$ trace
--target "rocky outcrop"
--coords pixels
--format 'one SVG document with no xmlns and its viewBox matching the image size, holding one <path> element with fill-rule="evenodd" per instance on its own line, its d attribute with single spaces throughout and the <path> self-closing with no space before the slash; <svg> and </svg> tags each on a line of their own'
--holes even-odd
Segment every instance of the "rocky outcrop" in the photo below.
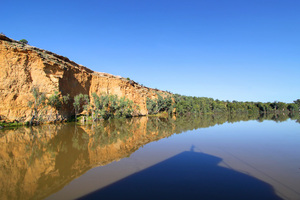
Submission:
<svg viewBox="0 0 300 200">
<path fill-rule="evenodd" d="M 28 121 L 31 115 L 31 111 L 28 106 L 28 101 L 33 100 L 31 90 L 33 86 L 38 86 L 48 97 L 56 91 L 60 92 L 64 95 L 69 94 L 71 99 L 80 93 L 90 95 L 95 92 L 99 95 L 102 94 L 115 94 L 121 97 L 125 96 L 140 107 L 139 115 L 146 115 L 148 112 L 146 106 L 146 97 L 155 98 L 156 94 L 159 90 L 149 88 L 142 86 L 135 82 L 121 77 L 103 73 L 95 72 L 64 57 L 51 52 L 19 42 L 0 34 L 0 118 L 9 121 Z M 70 117 L 74 113 L 71 101 L 68 106 L 64 110 L 59 113 L 62 118 Z"/>
</svg>

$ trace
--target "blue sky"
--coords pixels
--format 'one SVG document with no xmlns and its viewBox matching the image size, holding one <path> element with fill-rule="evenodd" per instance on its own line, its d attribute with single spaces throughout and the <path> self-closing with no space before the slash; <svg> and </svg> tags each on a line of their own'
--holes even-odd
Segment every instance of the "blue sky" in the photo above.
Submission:
<svg viewBox="0 0 300 200">
<path fill-rule="evenodd" d="M 223 100 L 254 101 L 271 102 L 275 101 L 292 102 L 300 97 L 300 0 L 104 0 L 40 1 L 23 1 L 5 0 L 1 3 L 0 22 L 0 31 L 9 37 L 18 40 L 25 38 L 31 45 L 52 51 L 66 57 L 95 71 L 105 72 L 130 78 L 143 85 L 185 95 L 211 98 Z"/>
</svg>

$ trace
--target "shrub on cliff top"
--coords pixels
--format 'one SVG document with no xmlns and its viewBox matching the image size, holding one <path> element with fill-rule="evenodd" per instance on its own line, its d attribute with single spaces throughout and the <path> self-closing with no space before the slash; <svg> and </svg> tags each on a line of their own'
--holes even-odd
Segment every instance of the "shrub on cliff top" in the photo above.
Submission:
<svg viewBox="0 0 300 200">
<path fill-rule="evenodd" d="M 28 44 L 28 41 L 26 39 L 22 39 L 18 41 L 22 43 L 24 44 Z"/>
</svg>

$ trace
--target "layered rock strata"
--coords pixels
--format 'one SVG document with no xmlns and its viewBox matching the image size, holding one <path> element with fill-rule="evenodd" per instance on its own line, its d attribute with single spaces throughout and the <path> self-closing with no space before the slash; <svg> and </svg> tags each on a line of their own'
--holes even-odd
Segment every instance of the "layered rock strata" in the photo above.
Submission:
<svg viewBox="0 0 300 200">
<path fill-rule="evenodd" d="M 31 114 L 31 110 L 28 106 L 28 101 L 33 100 L 33 96 L 31 91 L 32 87 L 36 86 L 48 96 L 52 95 L 55 91 L 59 91 L 63 95 L 70 94 L 70 100 L 80 93 L 89 95 L 91 100 L 92 93 L 96 92 L 98 95 L 105 94 L 117 94 L 120 98 L 124 96 L 134 102 L 140 109 L 138 114 L 145 115 L 148 113 L 146 106 L 146 98 L 156 98 L 156 92 L 166 93 L 158 90 L 145 87 L 131 80 L 105 73 L 95 72 L 64 57 L 48 51 L 31 46 L 9 38 L 0 34 L 0 119 L 8 121 L 29 121 Z M 74 114 L 74 113 L 71 100 L 67 106 L 59 114 L 61 118 L 67 118 Z"/>
</svg>

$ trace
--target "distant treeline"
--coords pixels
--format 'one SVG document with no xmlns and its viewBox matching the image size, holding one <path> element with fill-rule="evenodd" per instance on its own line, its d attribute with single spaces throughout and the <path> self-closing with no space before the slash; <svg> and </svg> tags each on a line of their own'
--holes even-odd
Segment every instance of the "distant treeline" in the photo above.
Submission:
<svg viewBox="0 0 300 200">
<path fill-rule="evenodd" d="M 147 99 L 147 107 L 149 114 L 156 114 L 160 112 L 168 112 L 169 114 L 174 113 L 178 115 L 189 114 L 219 113 L 226 112 L 233 113 L 237 112 L 244 113 L 256 113 L 289 112 L 294 112 L 299 111 L 300 103 L 300 99 L 295 100 L 294 103 L 274 102 L 263 103 L 261 102 L 250 102 L 226 101 L 214 100 L 213 98 L 185 96 L 177 94 L 171 94 L 164 97 L 157 93 L 157 99 Z"/>
</svg>

